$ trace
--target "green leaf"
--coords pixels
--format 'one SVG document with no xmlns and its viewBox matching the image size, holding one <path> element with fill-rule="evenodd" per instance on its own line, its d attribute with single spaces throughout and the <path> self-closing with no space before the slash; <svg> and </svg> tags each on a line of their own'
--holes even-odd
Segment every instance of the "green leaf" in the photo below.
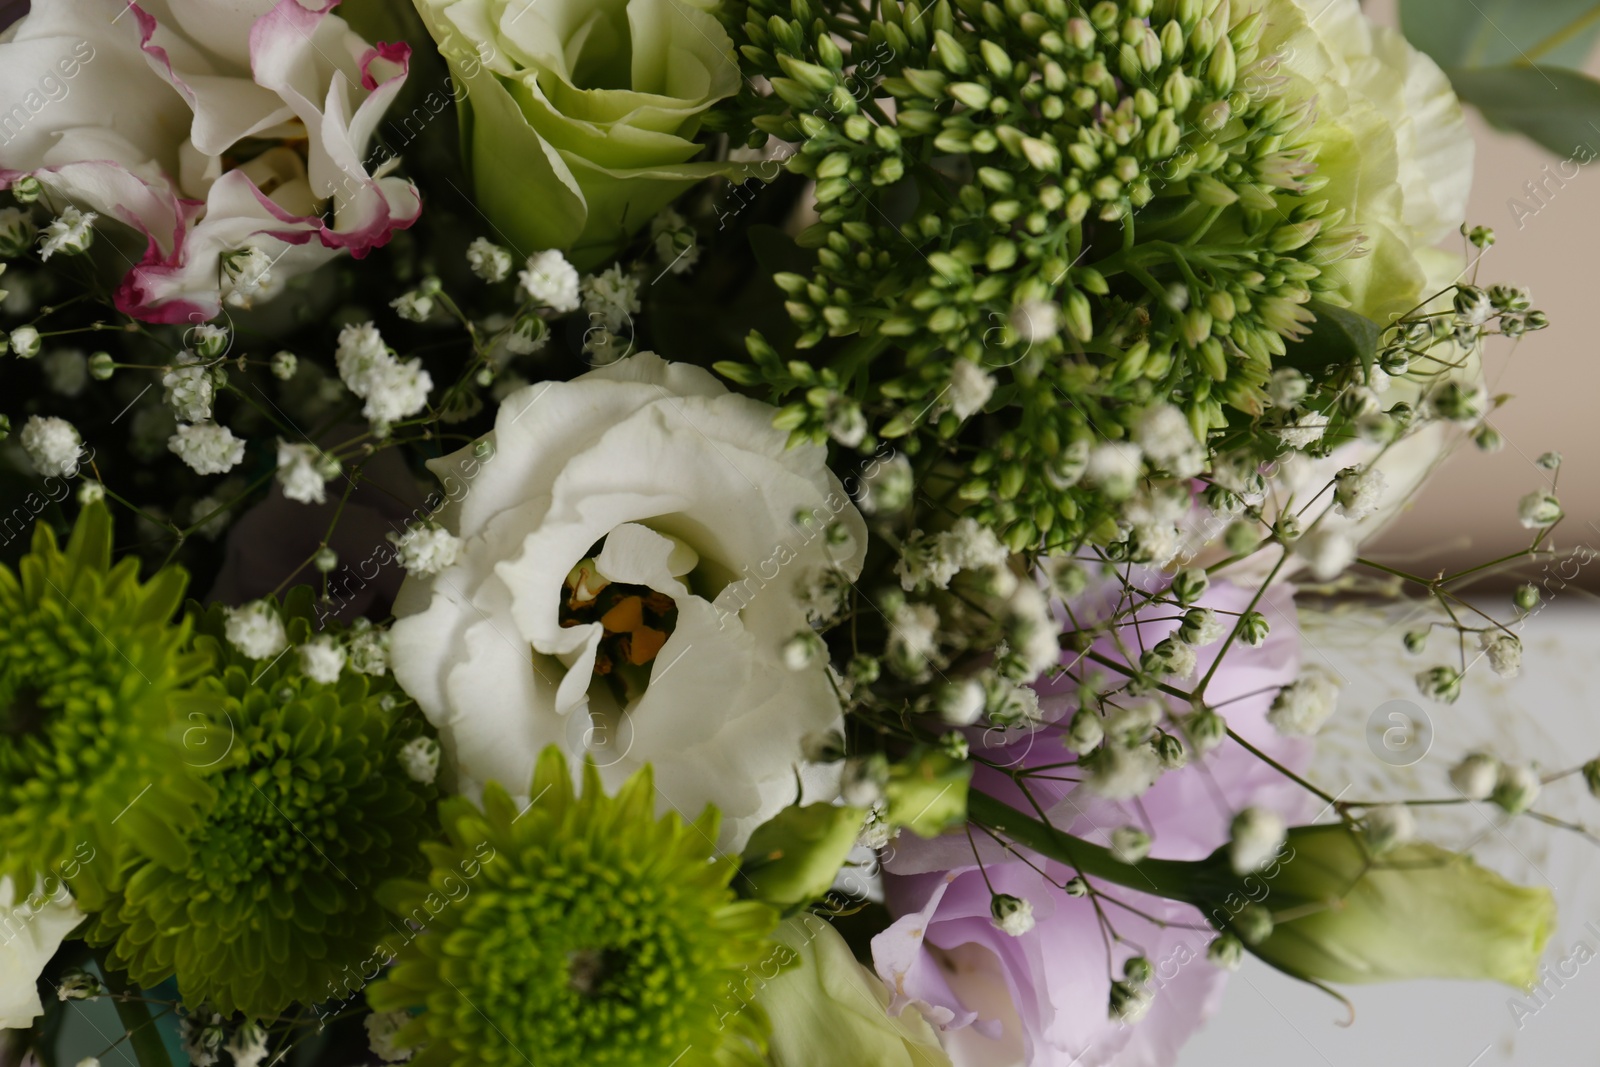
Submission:
<svg viewBox="0 0 1600 1067">
<path fill-rule="evenodd" d="M 1310 333 L 1298 342 L 1288 345 L 1283 362 L 1318 380 L 1328 366 L 1346 367 L 1358 360 L 1369 370 L 1375 358 L 1382 330 L 1377 323 L 1351 311 L 1314 300 L 1307 306 L 1317 316 Z"/>
<path fill-rule="evenodd" d="M 1550 67 L 1505 67 L 1489 69 L 1455 69 L 1448 72 L 1458 95 L 1481 110 L 1487 120 L 1498 127 L 1519 132 L 1561 156 L 1570 158 L 1580 153 L 1591 160 L 1600 141 L 1600 126 L 1593 120 L 1600 115 L 1600 82 L 1576 71 Z"/>
<path fill-rule="evenodd" d="M 1594 18 L 1595 0 L 1541 0 L 1537 4 L 1519 0 L 1402 0 L 1400 5 L 1401 25 L 1408 39 L 1447 70 L 1451 68 L 1481 68 L 1532 62 L 1560 67 L 1581 67 L 1600 31 L 1600 18 Z M 1571 33 L 1557 43 L 1553 37 L 1571 28 Z M 1548 51 L 1538 52 L 1542 42 L 1550 45 Z"/>
</svg>

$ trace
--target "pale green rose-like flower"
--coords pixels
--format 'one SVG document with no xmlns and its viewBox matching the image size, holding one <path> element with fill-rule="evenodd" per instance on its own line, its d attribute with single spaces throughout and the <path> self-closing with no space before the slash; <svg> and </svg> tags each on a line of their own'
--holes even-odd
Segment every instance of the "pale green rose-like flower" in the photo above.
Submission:
<svg viewBox="0 0 1600 1067">
<path fill-rule="evenodd" d="M 481 211 L 521 254 L 559 248 L 582 270 L 595 267 L 693 183 L 708 177 L 743 173 L 747 165 L 723 162 L 690 162 L 702 149 L 694 140 L 708 107 L 737 93 L 742 78 L 729 36 L 709 11 L 686 0 L 414 0 L 451 70 L 461 123 L 464 159 Z"/>
<path fill-rule="evenodd" d="M 782 922 L 773 935 L 781 946 L 772 957 L 781 968 L 757 990 L 756 999 L 769 1016 L 772 1025 L 769 1055 L 770 1067 L 812 1067 L 821 1063 L 834 1067 L 950 1067 L 951 1061 L 941 1046 L 937 1030 L 913 1007 L 896 1016 L 889 1016 L 890 991 L 874 973 L 856 960 L 843 938 L 829 923 L 812 914 Z"/>
<path fill-rule="evenodd" d="M 1261 959 L 1290 974 L 1323 982 L 1362 983 L 1431 978 L 1491 980 L 1526 989 L 1536 981 L 1539 959 L 1555 924 L 1555 903 L 1548 889 L 1515 885 L 1463 855 L 1423 842 L 1397 846 L 1375 858 L 1356 834 L 1339 824 L 1295 829 L 1270 873 L 1259 876 L 1268 889 L 1264 902 L 1279 918 L 1269 937 L 1251 948 Z"/>
<path fill-rule="evenodd" d="M 1314 116 L 1310 139 L 1319 146 L 1316 174 L 1329 180 L 1319 194 L 1348 213 L 1344 221 L 1361 230 L 1366 254 L 1328 265 L 1352 309 L 1383 326 L 1415 306 L 1461 269 L 1455 256 L 1432 247 L 1455 234 L 1465 218 L 1475 148 L 1459 102 L 1444 72 L 1395 30 L 1371 23 L 1356 0 L 1286 0 L 1265 7 L 1269 24 L 1262 41 L 1261 54 L 1277 58 L 1263 73 L 1290 77 L 1289 100 L 1311 103 Z"/>
</svg>

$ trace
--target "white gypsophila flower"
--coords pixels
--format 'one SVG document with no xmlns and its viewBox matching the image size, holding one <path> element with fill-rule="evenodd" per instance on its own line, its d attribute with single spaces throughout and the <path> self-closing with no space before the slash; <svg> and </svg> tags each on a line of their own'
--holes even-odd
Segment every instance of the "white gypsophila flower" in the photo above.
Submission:
<svg viewBox="0 0 1600 1067">
<path fill-rule="evenodd" d="M 207 495 L 195 500 L 189 510 L 189 522 L 198 524 L 195 531 L 208 540 L 214 541 L 226 531 L 230 518 L 230 511 L 223 506 L 229 502 L 217 496 Z"/>
<path fill-rule="evenodd" d="M 792 671 L 803 671 L 816 662 L 818 655 L 824 650 L 821 639 L 811 630 L 805 630 L 792 636 L 780 646 L 780 659 L 786 668 Z"/>
<path fill-rule="evenodd" d="M 419 290 L 410 290 L 390 302 L 390 307 L 395 310 L 398 316 L 407 321 L 418 323 L 426 322 L 432 315 L 435 304 L 434 297 Z"/>
<path fill-rule="evenodd" d="M 495 417 L 493 462 L 484 463 L 480 441 L 432 464 L 439 478 L 473 486 L 443 520 L 460 545 L 456 564 L 431 578 L 407 573 L 391 633 L 391 670 L 439 731 L 451 778 L 470 796 L 486 781 L 527 782 L 541 750 L 555 743 L 577 764 L 593 753 L 608 789 L 650 763 L 663 796 L 696 808 L 713 802 L 724 815 L 720 847 L 738 847 L 755 827 L 795 801 L 795 773 L 806 734 L 839 726 L 843 712 L 821 656 L 807 669 L 790 672 L 780 659 L 783 640 L 806 629 L 805 608 L 792 593 L 793 580 L 811 568 L 834 566 L 853 582 L 866 550 L 865 526 L 827 465 L 824 446 L 790 445 L 770 406 L 730 392 L 708 372 L 643 352 L 565 382 L 543 382 L 506 398 Z M 569 607 L 586 574 L 652 591 L 645 615 L 625 646 L 598 621 L 573 618 Z M 626 753 L 604 732 L 571 729 L 593 715 L 611 715 L 634 725 Z M 642 669 L 627 688 L 603 670 L 621 655 Z M 833 799 L 832 773 L 802 772 L 821 799 Z M 828 536 L 807 536 L 798 516 L 827 516 Z M 785 573 L 740 568 L 770 556 L 779 546 Z M 736 779 L 704 772 L 731 759 L 741 767 Z M 667 601 L 677 613 L 663 633 L 657 611 Z M 570 417 L 524 417 L 535 404 Z M 736 447 L 738 466 L 716 460 Z M 753 508 L 750 484 L 764 486 Z"/>
<path fill-rule="evenodd" d="M 88 357 L 79 349 L 55 349 L 45 354 L 40 363 L 40 368 L 44 376 L 47 387 L 53 392 L 69 398 L 78 396 L 89 383 Z"/>
<path fill-rule="evenodd" d="M 1451 783 L 1465 798 L 1478 800 L 1486 799 L 1493 793 L 1501 772 L 1500 761 L 1491 755 L 1479 752 L 1469 754 L 1451 768 L 1448 775 Z"/>
<path fill-rule="evenodd" d="M 990 716 L 998 723 L 1039 723 L 1042 717 L 1037 690 L 1027 685 L 1014 686 L 1006 685 L 989 697 Z"/>
<path fill-rule="evenodd" d="M 899 835 L 900 830 L 888 820 L 886 803 L 880 801 L 868 806 L 868 813 L 857 839 L 857 846 L 875 851 L 882 849 Z"/>
<path fill-rule="evenodd" d="M 192 353 L 180 353 L 174 367 L 163 376 L 162 383 L 165 388 L 164 401 L 180 421 L 191 423 L 210 421 L 215 392 L 214 382 L 208 369 L 200 364 Z"/>
<path fill-rule="evenodd" d="M 9 343 L 14 354 L 20 359 L 31 359 L 38 355 L 42 343 L 41 336 L 36 328 L 31 326 L 21 326 L 12 330 L 9 335 Z"/>
<path fill-rule="evenodd" d="M 363 416 L 373 423 L 391 423 L 414 416 L 424 408 L 433 383 L 428 372 L 422 369 L 420 359 L 414 358 L 403 363 L 390 357 L 375 365 L 368 377 Z"/>
<path fill-rule="evenodd" d="M 466 252 L 469 267 L 476 276 L 489 283 L 499 283 L 509 276 L 513 262 L 510 252 L 504 248 L 480 236 L 472 241 Z"/>
<path fill-rule="evenodd" d="M 1140 415 L 1134 428 L 1134 439 L 1144 454 L 1157 466 L 1180 478 L 1187 478 L 1199 473 L 1205 463 L 1205 454 L 1200 442 L 1196 440 L 1188 420 L 1182 411 L 1174 405 L 1162 403 L 1148 408 Z"/>
<path fill-rule="evenodd" d="M 213 359 L 226 353 L 230 345 L 230 333 L 228 329 L 214 324 L 203 324 L 193 328 L 187 335 L 188 342 L 197 355 L 205 359 Z"/>
<path fill-rule="evenodd" d="M 0 877 L 0 929 L 6 933 L 0 940 L 0 1029 L 27 1029 L 45 1010 L 38 993 L 40 977 L 69 933 L 85 919 L 61 881 L 53 879 L 55 891 L 45 892 L 48 887 L 42 880 L 33 883 L 33 893 L 19 893 L 15 881 L 9 876 Z"/>
<path fill-rule="evenodd" d="M 349 667 L 353 672 L 373 676 L 382 676 L 389 670 L 389 635 L 387 631 L 376 629 L 369 629 L 355 633 L 349 641 Z"/>
<path fill-rule="evenodd" d="M 1132 559 L 1136 562 L 1153 564 L 1158 567 L 1164 567 L 1176 557 L 1183 546 L 1181 531 L 1171 524 L 1160 524 L 1142 523 L 1134 526 L 1130 531 L 1127 538 Z"/>
<path fill-rule="evenodd" d="M 310 444 L 290 444 L 279 439 L 276 464 L 278 481 L 287 499 L 306 504 L 323 504 L 326 500 L 326 479 L 321 470 L 323 466 L 323 454 Z"/>
<path fill-rule="evenodd" d="M 1386 487 L 1386 479 L 1382 470 L 1348 467 L 1343 469 L 1335 476 L 1334 491 L 1335 506 L 1337 513 L 1353 521 L 1358 521 L 1377 512 Z"/>
<path fill-rule="evenodd" d="M 951 725 L 961 727 L 973 725 L 982 715 L 986 702 L 986 696 L 982 684 L 976 679 L 969 678 L 942 684 L 933 692 L 934 710 L 941 720 Z"/>
<path fill-rule="evenodd" d="M 45 261 L 58 252 L 70 255 L 84 252 L 93 242 L 93 225 L 99 216 L 94 212 L 82 212 L 77 208 L 69 205 L 43 229 L 40 245 L 40 259 Z"/>
<path fill-rule="evenodd" d="M 233 1067 L 259 1067 L 267 1057 L 269 1051 L 266 1030 L 254 1022 L 245 1022 L 223 1048 L 232 1058 Z"/>
<path fill-rule="evenodd" d="M 1518 515 L 1521 525 L 1530 529 L 1544 528 L 1554 524 L 1563 517 L 1563 509 L 1557 497 L 1552 493 L 1536 490 L 1522 497 L 1518 503 Z"/>
<path fill-rule="evenodd" d="M 589 354 L 591 365 L 601 367 L 609 365 L 628 355 L 632 350 L 631 340 L 603 326 L 589 328 L 583 335 L 583 347 L 585 352 Z"/>
<path fill-rule="evenodd" d="M 867 418 L 858 405 L 848 402 L 841 402 L 834 407 L 829 417 L 827 425 L 829 436 L 835 441 L 847 449 L 853 449 L 859 446 L 865 438 L 869 429 Z"/>
<path fill-rule="evenodd" d="M 1293 408 L 1306 396 L 1309 382 L 1301 372 L 1292 368 L 1282 368 L 1273 372 L 1266 386 L 1267 396 L 1274 407 L 1287 410 Z"/>
<path fill-rule="evenodd" d="M 993 395 L 997 384 L 993 376 L 982 370 L 972 360 L 957 358 L 952 365 L 949 378 L 949 402 L 951 411 L 961 420 L 965 420 L 980 411 Z"/>
<path fill-rule="evenodd" d="M 218 1062 L 225 1035 L 222 1015 L 214 1013 L 202 1013 L 197 1015 L 184 1014 L 180 1021 L 180 1039 L 184 1052 L 194 1067 L 212 1067 Z"/>
<path fill-rule="evenodd" d="M 1519 674 L 1522 661 L 1522 644 L 1517 636 L 1497 631 L 1486 631 L 1480 634 L 1480 646 L 1495 673 L 1501 677 L 1510 678 L 1515 677 Z"/>
<path fill-rule="evenodd" d="M 298 368 L 298 357 L 293 353 L 286 350 L 277 352 L 271 359 L 270 364 L 271 373 L 280 380 L 287 381 L 294 377 Z"/>
<path fill-rule="evenodd" d="M 408 776 L 419 783 L 432 784 L 436 779 L 441 757 L 442 751 L 437 741 L 424 735 L 413 739 L 400 749 L 398 756 L 402 766 Z"/>
<path fill-rule="evenodd" d="M 1293 545 L 1293 553 L 1303 559 L 1317 579 L 1325 581 L 1335 578 L 1354 562 L 1357 557 L 1359 549 L 1355 540 L 1342 530 L 1329 526 L 1321 525 L 1296 540 Z"/>
<path fill-rule="evenodd" d="M 519 317 L 512 322 L 510 327 L 497 335 L 499 347 L 507 354 L 511 356 L 532 354 L 543 349 L 549 341 L 550 331 L 542 318 L 535 314 L 526 314 Z"/>
<path fill-rule="evenodd" d="M 1403 804 L 1388 804 L 1369 809 L 1363 816 L 1363 835 L 1369 847 L 1377 855 L 1413 840 L 1415 835 L 1416 823 L 1410 808 Z"/>
<path fill-rule="evenodd" d="M 669 207 L 655 216 L 651 223 L 652 243 L 658 258 L 674 274 L 682 274 L 693 268 L 700 258 L 700 250 L 695 229 L 674 209 Z"/>
<path fill-rule="evenodd" d="M 1090 451 L 1085 470 L 1085 476 L 1088 481 L 1100 487 L 1107 496 L 1116 499 L 1128 497 L 1136 487 L 1142 468 L 1142 455 L 1138 445 L 1126 441 L 1103 442 Z"/>
<path fill-rule="evenodd" d="M 1031 902 L 1026 899 L 1004 894 L 997 894 L 991 900 L 991 922 L 996 928 L 1013 937 L 1020 937 L 1032 930 L 1036 924 Z"/>
<path fill-rule="evenodd" d="M 245 655 L 255 660 L 274 659 L 288 647 L 288 639 L 283 621 L 275 607 L 267 601 L 257 600 L 238 607 L 226 608 L 225 637 L 231 645 Z"/>
<path fill-rule="evenodd" d="M 1286 839 L 1287 829 L 1283 818 L 1275 812 L 1261 807 L 1246 807 L 1235 816 L 1230 827 L 1229 857 L 1235 874 L 1244 875 L 1262 868 L 1278 854 Z"/>
<path fill-rule="evenodd" d="M 105 501 L 105 489 L 102 483 L 91 479 L 84 479 L 77 490 L 76 498 L 81 505 L 88 506 Z"/>
<path fill-rule="evenodd" d="M 1155 658 L 1157 668 L 1163 673 L 1177 678 L 1184 679 L 1191 677 L 1197 668 L 1198 660 L 1197 654 L 1193 646 L 1173 638 L 1166 638 L 1156 644 L 1151 651 Z"/>
<path fill-rule="evenodd" d="M 804 573 L 796 583 L 794 589 L 795 596 L 804 607 L 807 619 L 813 625 L 823 625 L 835 619 L 844 609 L 850 590 L 850 583 L 833 567 L 816 567 Z"/>
<path fill-rule="evenodd" d="M 1009 557 L 1009 553 L 993 532 L 964 516 L 949 530 L 930 536 L 917 531 L 907 540 L 900 558 L 895 564 L 895 573 L 900 576 L 903 588 L 908 592 L 926 584 L 941 589 L 947 588 L 951 579 L 960 571 L 1003 564 Z"/>
<path fill-rule="evenodd" d="M 43 477 L 70 477 L 77 469 L 83 453 L 82 439 L 75 427 L 68 421 L 59 417 L 30 415 L 19 436 L 19 442 L 36 471 Z"/>
<path fill-rule="evenodd" d="M 1083 780 L 1086 787 L 1092 792 L 1109 800 L 1122 801 L 1135 799 L 1149 790 L 1160 776 L 1163 769 L 1158 755 L 1150 745 L 1142 744 L 1130 748 L 1114 744 L 1106 744 L 1096 751 Z"/>
<path fill-rule="evenodd" d="M 418 577 L 431 577 L 456 563 L 462 548 L 462 541 L 442 526 L 417 525 L 410 528 L 401 535 L 388 535 L 394 545 L 398 561 L 408 574 Z"/>
<path fill-rule="evenodd" d="M 1014 306 L 1009 315 L 1009 324 L 1023 342 L 1030 343 L 1049 340 L 1058 334 L 1060 327 L 1060 306 L 1053 301 L 1033 299 Z"/>
<path fill-rule="evenodd" d="M 909 678 L 921 676 L 937 653 L 940 619 L 937 609 L 926 603 L 903 603 L 888 619 L 890 633 L 886 645 L 886 657 L 899 673 Z"/>
<path fill-rule="evenodd" d="M 1124 863 L 1136 864 L 1148 857 L 1152 842 L 1150 834 L 1140 828 L 1132 826 L 1121 826 L 1111 832 L 1110 839 L 1110 848 L 1115 858 Z"/>
<path fill-rule="evenodd" d="M 281 284 L 275 285 L 272 270 L 274 263 L 271 257 L 261 249 L 253 246 L 222 256 L 224 299 L 232 306 L 247 309 L 251 307 L 256 297 L 271 297 L 281 289 Z"/>
<path fill-rule="evenodd" d="M 553 249 L 537 253 L 527 260 L 526 267 L 518 276 L 520 285 L 534 303 L 549 308 L 558 314 L 565 314 L 577 310 L 582 303 L 580 275 L 559 251 Z"/>
<path fill-rule="evenodd" d="M 871 463 L 863 474 L 858 502 L 861 510 L 867 514 L 890 514 L 902 510 L 910 501 L 915 488 L 913 472 L 908 458 L 898 453 L 885 460 Z"/>
<path fill-rule="evenodd" d="M 1206 647 L 1216 642 L 1227 632 L 1228 627 L 1211 608 L 1195 608 L 1186 613 L 1177 634 L 1179 640 L 1196 647 Z"/>
<path fill-rule="evenodd" d="M 640 312 L 641 306 L 639 298 L 640 280 L 624 270 L 621 264 L 615 264 L 605 271 L 585 278 L 582 284 L 582 305 L 593 321 L 597 321 L 612 334 L 621 333 L 625 325 L 632 324 L 632 316 Z"/>
<path fill-rule="evenodd" d="M 1061 653 L 1059 641 L 1061 631 L 1044 593 L 1031 581 L 1017 583 L 1007 599 L 1004 620 L 1007 638 L 1011 648 L 1010 655 L 1021 667 L 1022 677 L 1016 680 L 1030 682 L 1058 663 Z"/>
<path fill-rule="evenodd" d="M 1317 667 L 1304 672 L 1296 681 L 1282 687 L 1275 696 L 1266 716 L 1269 723 L 1284 736 L 1310 736 L 1316 734 L 1336 709 L 1340 688 L 1332 676 Z"/>
<path fill-rule="evenodd" d="M 1527 811 L 1533 804 L 1542 790 L 1542 779 L 1534 768 L 1521 764 L 1503 764 L 1490 798 L 1497 805 L 1509 814 L 1516 815 Z"/>
<path fill-rule="evenodd" d="M 333 684 L 337 682 L 346 663 L 347 653 L 332 635 L 317 635 L 299 647 L 298 652 L 301 671 L 314 681 L 324 684 Z"/>
<path fill-rule="evenodd" d="M 198 424 L 180 424 L 168 441 L 168 449 L 198 474 L 207 475 L 227 473 L 241 462 L 245 453 L 245 442 L 235 437 L 230 428 L 206 421 Z"/>
<path fill-rule="evenodd" d="M 335 353 L 336 364 L 341 380 L 357 397 L 365 397 L 369 391 L 374 369 L 392 357 L 377 327 L 370 322 L 347 325 L 341 329 Z"/>
<path fill-rule="evenodd" d="M 1281 441 L 1289 447 L 1296 449 L 1305 449 L 1319 441 L 1325 434 L 1329 418 L 1323 413 L 1312 411 L 1303 414 L 1293 421 L 1278 429 L 1277 433 Z"/>
</svg>

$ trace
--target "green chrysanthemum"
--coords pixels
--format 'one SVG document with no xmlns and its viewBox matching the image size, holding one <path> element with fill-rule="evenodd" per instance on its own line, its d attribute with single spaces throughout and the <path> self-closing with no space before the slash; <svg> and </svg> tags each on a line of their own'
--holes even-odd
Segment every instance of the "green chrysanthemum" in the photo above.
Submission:
<svg viewBox="0 0 1600 1067">
<path fill-rule="evenodd" d="M 224 640 L 225 609 L 215 606 L 201 618 L 195 643 L 215 657 L 219 670 L 198 689 L 206 704 L 203 721 L 192 727 L 188 747 L 211 761 L 207 779 L 217 795 L 200 824 L 184 836 L 185 863 L 175 854 L 153 853 L 132 868 L 122 893 L 96 920 L 88 935 L 92 943 L 112 945 L 110 961 L 147 986 L 175 974 L 187 1002 L 258 1017 L 279 1014 L 291 1004 L 343 999 L 360 986 L 359 974 L 384 959 L 383 939 L 397 930 L 377 901 L 376 888 L 387 879 L 417 875 L 427 867 L 419 844 L 437 830 L 432 811 L 435 789 L 409 775 L 402 750 L 427 729 L 422 718 L 391 682 L 346 671 L 331 685 L 307 678 L 292 651 L 270 662 L 251 660 Z M 311 636 L 309 590 L 296 590 L 285 609 L 288 640 L 299 646 Z"/>
<path fill-rule="evenodd" d="M 543 752 L 535 772 L 530 805 L 521 812 L 497 783 L 485 788 L 483 809 L 459 797 L 440 805 L 448 842 L 427 847 L 434 866 L 427 883 L 397 883 L 385 896 L 397 912 L 426 926 L 387 978 L 371 987 L 368 998 L 377 1010 L 425 1009 L 400 1032 L 400 1042 L 422 1048 L 418 1067 L 525 1065 L 531 1057 L 544 1067 L 701 1067 L 714 1064 L 762 1064 L 767 1022 L 759 1008 L 738 996 L 749 980 L 744 970 L 767 954 L 777 913 L 756 901 L 737 901 L 728 884 L 736 871 L 733 860 L 713 856 L 719 816 L 711 807 L 692 825 L 672 814 L 656 819 L 653 779 L 648 767 L 631 778 L 613 798 L 605 795 L 594 765 L 585 767 L 583 794 L 576 796 L 564 757 L 554 747 Z"/>
<path fill-rule="evenodd" d="M 136 559 L 127 558 L 112 566 L 112 524 L 104 506 L 84 508 L 63 552 L 48 525 L 36 524 L 30 553 L 21 559 L 17 574 L 0 565 L 0 835 L 3 872 L 25 886 L 47 873 L 65 878 L 83 907 L 97 908 L 118 879 L 129 849 L 168 851 L 179 847 L 174 833 L 196 821 L 196 807 L 208 797 L 207 785 L 181 768 L 177 700 L 208 664 L 204 653 L 185 650 L 189 627 L 171 622 L 188 582 L 183 570 L 168 567 L 141 584 Z"/>
</svg>

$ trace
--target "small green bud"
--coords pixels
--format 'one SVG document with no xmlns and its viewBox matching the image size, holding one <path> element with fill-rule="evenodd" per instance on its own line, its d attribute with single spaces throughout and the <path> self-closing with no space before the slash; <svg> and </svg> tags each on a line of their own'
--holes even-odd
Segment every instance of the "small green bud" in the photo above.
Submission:
<svg viewBox="0 0 1600 1067">
<path fill-rule="evenodd" d="M 1424 651 L 1429 634 L 1429 630 L 1425 628 L 1407 632 L 1403 638 L 1404 646 L 1408 652 L 1414 655 L 1420 654 Z"/>
<path fill-rule="evenodd" d="M 1243 942 L 1250 945 L 1259 945 L 1271 935 L 1274 925 L 1271 912 L 1260 903 L 1248 903 L 1231 920 L 1231 928 Z"/>
<path fill-rule="evenodd" d="M 1238 936 L 1230 932 L 1223 932 L 1210 943 L 1207 949 L 1207 959 L 1214 965 L 1224 970 L 1231 971 L 1237 970 L 1243 962 L 1244 946 Z"/>
</svg>

